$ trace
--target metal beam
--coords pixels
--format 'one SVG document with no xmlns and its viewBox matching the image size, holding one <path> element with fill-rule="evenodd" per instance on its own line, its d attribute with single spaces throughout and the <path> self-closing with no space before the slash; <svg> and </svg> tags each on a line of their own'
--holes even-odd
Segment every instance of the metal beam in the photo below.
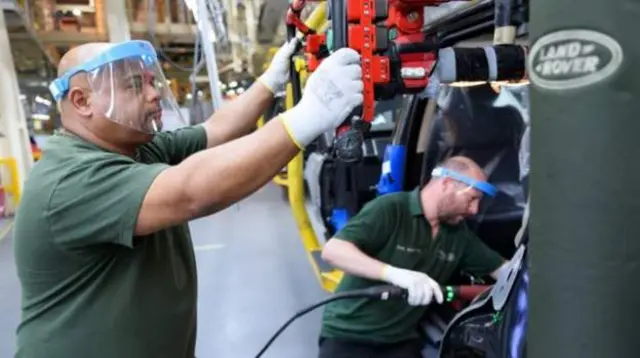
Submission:
<svg viewBox="0 0 640 358">
<path fill-rule="evenodd" d="M 198 25 L 208 73 L 210 80 L 210 87 L 212 98 L 212 103 L 214 111 L 217 111 L 222 105 L 222 97 L 220 89 L 218 85 L 219 81 L 218 74 L 217 61 L 214 43 L 214 39 L 212 37 L 212 27 L 209 18 L 209 12 L 207 8 L 206 0 L 197 0 L 198 21 Z"/>
<path fill-rule="evenodd" d="M 105 3 L 105 8 L 109 39 L 112 42 L 122 42 L 131 40 L 131 35 L 129 27 L 129 21 L 126 13 L 125 4 L 125 0 L 107 0 Z M 97 16 L 103 12 L 97 12 L 96 16 Z"/>
<path fill-rule="evenodd" d="M 538 0 L 530 2 L 532 46 L 529 53 L 529 77 L 531 81 L 531 158 L 530 287 L 527 317 L 527 358 L 563 357 L 568 358 L 635 357 L 638 353 L 638 327 L 640 286 L 636 282 L 640 274 L 640 239 L 638 188 L 640 149 L 638 142 L 640 103 L 640 82 L 636 65 L 640 59 L 637 42 L 638 4 L 596 0 L 584 0 L 578 4 L 573 0 Z"/>
<path fill-rule="evenodd" d="M 95 33 L 81 33 L 59 32 L 40 32 L 35 36 L 42 42 L 46 44 L 70 44 L 92 42 L 108 42 L 108 36 Z M 22 40 L 31 38 L 31 35 L 27 33 L 18 33 L 9 35 L 11 40 Z"/>
<path fill-rule="evenodd" d="M 259 12 L 258 19 L 257 33 L 256 36 L 259 43 L 264 45 L 268 45 L 272 44 L 276 33 L 277 33 L 279 28 L 284 24 L 283 20 L 286 14 L 289 4 L 288 0 L 263 0 L 263 2 Z"/>
<path fill-rule="evenodd" d="M 6 29 L 4 11 L 0 11 L 0 48 L 4 49 L 0 54 L 0 88 L 0 122 L 0 131 L 3 136 L 0 140 L 0 156 L 6 158 L 14 158 L 17 164 L 18 177 L 21 179 L 16 184 L 20 193 L 22 185 L 33 165 L 33 157 L 30 148 L 30 144 L 24 109 L 19 94 L 18 78 L 16 74 L 12 52 L 9 50 L 11 45 L 9 39 Z"/>
</svg>

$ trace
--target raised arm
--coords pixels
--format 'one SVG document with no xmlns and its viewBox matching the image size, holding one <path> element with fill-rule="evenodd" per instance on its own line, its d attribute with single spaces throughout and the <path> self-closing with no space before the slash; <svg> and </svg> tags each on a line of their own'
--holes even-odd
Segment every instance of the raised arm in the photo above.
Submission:
<svg viewBox="0 0 640 358">
<path fill-rule="evenodd" d="M 362 103 L 363 84 L 361 80 L 360 57 L 355 51 L 347 49 L 337 51 L 324 61 L 309 79 L 303 97 L 298 105 L 281 115 L 277 120 L 271 121 L 261 130 L 236 140 L 196 153 L 177 165 L 164 170 L 155 179 L 148 190 L 139 213 L 136 225 L 136 235 L 146 234 L 216 212 L 247 196 L 265 184 L 306 145 L 323 133 L 337 127 L 356 106 Z"/>
<path fill-rule="evenodd" d="M 207 133 L 207 144 L 209 148 L 222 144 L 250 133 L 255 127 L 258 119 L 266 110 L 273 100 L 276 93 L 283 91 L 288 77 L 289 65 L 289 59 L 294 52 L 297 40 L 293 40 L 283 45 L 274 56 L 269 67 L 248 90 L 232 101 L 223 106 L 210 117 L 203 125 Z"/>
</svg>

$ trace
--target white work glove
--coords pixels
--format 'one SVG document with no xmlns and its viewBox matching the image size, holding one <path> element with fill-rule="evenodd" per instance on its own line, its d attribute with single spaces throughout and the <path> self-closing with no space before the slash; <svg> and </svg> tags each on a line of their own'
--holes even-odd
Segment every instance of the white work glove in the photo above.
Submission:
<svg viewBox="0 0 640 358">
<path fill-rule="evenodd" d="M 435 296 L 436 302 L 441 303 L 445 300 L 439 284 L 429 276 L 423 273 L 394 267 L 387 264 L 383 271 L 382 280 L 405 289 L 408 291 L 408 304 L 413 306 L 430 304 Z"/>
<path fill-rule="evenodd" d="M 299 41 L 297 38 L 294 38 L 280 47 L 280 48 L 273 57 L 269 66 L 267 69 L 258 79 L 264 85 L 274 94 L 284 91 L 286 83 L 289 79 L 290 59 L 295 51 L 296 46 Z"/>
<path fill-rule="evenodd" d="M 302 149 L 323 133 L 337 128 L 357 106 L 363 103 L 363 91 L 362 72 L 360 62 L 360 55 L 351 48 L 342 48 L 332 54 L 323 61 L 307 80 L 303 95 L 299 103 L 280 117 L 283 121 L 288 132 L 296 144 Z"/>
</svg>

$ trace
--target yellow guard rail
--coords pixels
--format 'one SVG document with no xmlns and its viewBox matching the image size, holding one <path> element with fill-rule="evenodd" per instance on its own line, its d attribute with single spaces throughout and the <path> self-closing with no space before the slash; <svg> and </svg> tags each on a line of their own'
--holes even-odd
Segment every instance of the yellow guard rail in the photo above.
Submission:
<svg viewBox="0 0 640 358">
<path fill-rule="evenodd" d="M 288 197 L 305 251 L 316 276 L 325 291 L 333 292 L 341 279 L 343 274 L 342 272 L 327 265 L 321 258 L 322 246 L 318 240 L 307 213 L 304 180 L 304 156 L 302 151 L 287 165 Z M 326 17 L 326 2 L 321 2 L 314 10 L 305 22 L 307 26 L 313 29 L 318 30 L 325 28 L 327 24 Z M 304 88 L 304 84 L 308 76 L 306 69 L 306 65 L 304 59 L 297 59 L 295 62 L 296 69 L 300 74 L 301 88 Z M 289 110 L 293 105 L 293 96 L 291 84 L 287 84 L 285 109 Z"/>
</svg>

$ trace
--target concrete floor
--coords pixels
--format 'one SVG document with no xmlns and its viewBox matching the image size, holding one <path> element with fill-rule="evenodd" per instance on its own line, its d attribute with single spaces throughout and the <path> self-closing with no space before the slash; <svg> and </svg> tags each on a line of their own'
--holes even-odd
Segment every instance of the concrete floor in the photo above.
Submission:
<svg viewBox="0 0 640 358">
<path fill-rule="evenodd" d="M 254 357 L 262 346 L 287 319 L 301 308 L 318 300 L 325 296 L 318 283 L 305 256 L 290 209 L 283 196 L 280 188 L 270 184 L 249 198 L 213 216 L 194 221 L 191 225 L 197 259 L 199 280 L 199 320 L 197 350 L 197 358 L 231 358 Z M 14 332 L 19 320 L 19 288 L 13 263 L 11 240 L 10 236 L 0 242 L 0 357 L 12 357 L 14 346 Z M 317 338 L 322 309 L 320 308 L 295 322 L 286 330 L 263 357 L 286 358 L 314 357 L 317 353 Z"/>
</svg>

